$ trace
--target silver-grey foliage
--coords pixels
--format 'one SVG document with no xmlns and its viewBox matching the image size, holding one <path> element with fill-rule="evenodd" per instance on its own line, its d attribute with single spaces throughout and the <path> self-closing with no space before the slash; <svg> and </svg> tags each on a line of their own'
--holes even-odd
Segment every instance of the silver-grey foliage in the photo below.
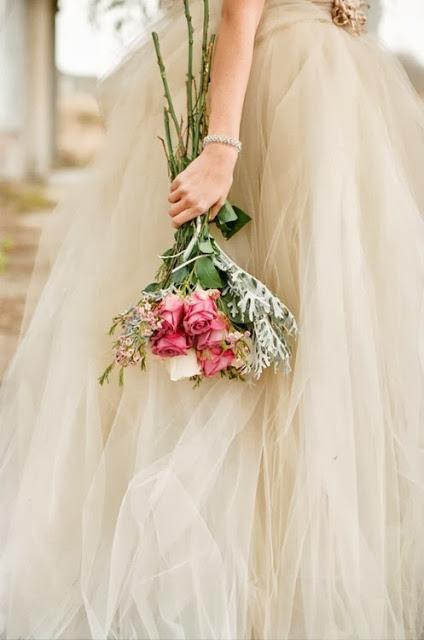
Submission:
<svg viewBox="0 0 424 640">
<path fill-rule="evenodd" d="M 239 266 L 220 248 L 218 244 L 214 243 L 217 252 L 214 257 L 214 261 L 217 268 L 226 274 L 227 280 L 227 288 L 232 298 L 229 308 L 233 316 L 239 315 L 253 324 L 252 337 L 253 350 L 249 370 L 255 378 L 259 378 L 264 369 L 272 365 L 276 367 L 282 365 L 285 371 L 290 371 L 290 362 L 291 350 L 288 340 L 289 336 L 297 336 L 297 326 L 295 318 L 288 308 L 260 281 Z"/>
</svg>

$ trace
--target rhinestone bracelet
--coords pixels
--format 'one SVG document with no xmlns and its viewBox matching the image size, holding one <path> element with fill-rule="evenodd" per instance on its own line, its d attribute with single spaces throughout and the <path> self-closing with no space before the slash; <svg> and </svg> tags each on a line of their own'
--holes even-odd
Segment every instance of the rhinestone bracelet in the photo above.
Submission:
<svg viewBox="0 0 424 640">
<path fill-rule="evenodd" d="M 213 143 L 223 144 L 234 147 L 239 154 L 242 149 L 242 145 L 241 141 L 235 138 L 229 136 L 221 135 L 207 135 L 203 140 L 203 148 L 209 144 L 215 144 Z"/>
</svg>

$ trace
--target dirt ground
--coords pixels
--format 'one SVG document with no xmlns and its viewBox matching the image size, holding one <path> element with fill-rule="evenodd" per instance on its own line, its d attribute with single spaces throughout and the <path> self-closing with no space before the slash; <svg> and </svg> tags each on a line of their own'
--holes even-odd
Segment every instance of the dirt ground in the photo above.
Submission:
<svg viewBox="0 0 424 640">
<path fill-rule="evenodd" d="M 17 347 L 23 317 L 26 295 L 32 274 L 39 240 L 43 227 L 50 216 L 54 215 L 55 202 L 60 202 L 70 190 L 74 190 L 89 170 L 72 169 L 55 172 L 50 178 L 49 183 L 42 188 L 36 188 L 19 185 L 10 189 L 0 184 L 0 245 L 5 245 L 5 266 L 0 271 L 0 381 Z"/>
<path fill-rule="evenodd" d="M 0 216 L 0 237 L 5 239 L 7 244 L 5 269 L 0 273 L 0 379 L 1 379 L 17 345 L 24 309 L 26 293 L 30 280 L 40 234 L 43 225 L 50 213 L 45 211 L 26 213 L 2 212 Z"/>
</svg>

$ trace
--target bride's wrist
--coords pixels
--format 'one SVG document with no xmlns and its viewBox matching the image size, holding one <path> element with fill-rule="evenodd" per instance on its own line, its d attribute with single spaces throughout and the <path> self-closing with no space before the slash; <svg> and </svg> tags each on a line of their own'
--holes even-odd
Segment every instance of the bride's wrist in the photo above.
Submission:
<svg viewBox="0 0 424 640">
<path fill-rule="evenodd" d="M 208 134 L 203 140 L 203 145 L 206 146 L 209 144 L 221 144 L 229 146 L 234 148 L 240 153 L 242 149 L 242 145 L 241 141 L 237 138 L 233 136 L 224 135 L 218 134 Z"/>
<path fill-rule="evenodd" d="M 214 159 L 214 160 L 227 165 L 232 168 L 234 168 L 238 158 L 238 152 L 236 148 L 229 145 L 216 143 L 206 145 L 201 153 L 206 157 Z"/>
</svg>

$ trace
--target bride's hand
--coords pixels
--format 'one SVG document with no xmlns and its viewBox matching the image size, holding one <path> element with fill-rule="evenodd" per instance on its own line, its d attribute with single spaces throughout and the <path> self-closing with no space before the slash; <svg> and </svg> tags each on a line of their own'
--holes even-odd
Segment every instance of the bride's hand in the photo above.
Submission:
<svg viewBox="0 0 424 640">
<path fill-rule="evenodd" d="M 234 168 L 237 160 L 237 150 L 227 145 L 209 144 L 202 152 L 185 170 L 178 175 L 172 183 L 168 200 L 171 204 L 169 214 L 172 219 L 172 225 L 178 229 L 182 224 L 203 214 L 211 209 L 211 220 L 215 217 L 226 200 L 232 184 Z"/>
</svg>

